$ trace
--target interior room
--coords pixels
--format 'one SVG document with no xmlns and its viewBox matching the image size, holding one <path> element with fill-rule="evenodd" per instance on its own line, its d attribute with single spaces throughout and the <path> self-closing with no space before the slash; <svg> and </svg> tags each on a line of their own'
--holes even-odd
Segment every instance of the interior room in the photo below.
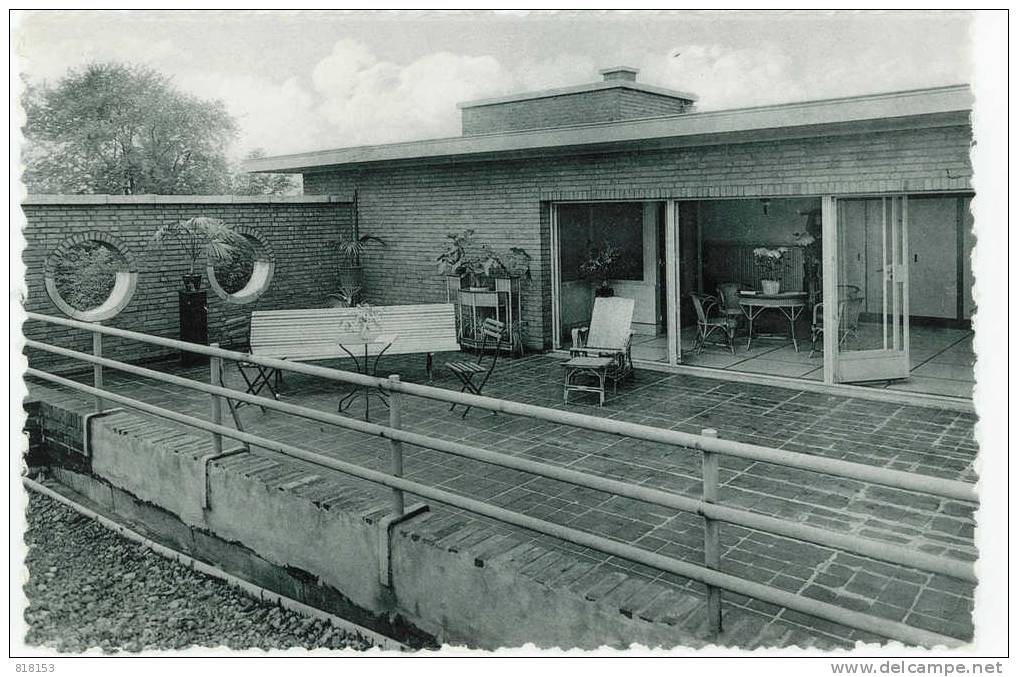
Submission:
<svg viewBox="0 0 1018 677">
<path fill-rule="evenodd" d="M 836 200 L 837 236 L 837 381 L 968 398 L 974 381 L 971 325 L 973 280 L 969 260 L 973 243 L 968 195 L 865 197 Z M 814 380 L 824 380 L 824 304 L 822 208 L 820 197 L 683 201 L 676 204 L 680 364 Z M 619 251 L 608 285 L 615 295 L 634 299 L 632 356 L 637 362 L 667 362 L 668 341 L 666 325 L 665 202 L 603 202 L 557 204 L 560 272 L 558 307 L 561 346 L 570 346 L 571 330 L 588 321 L 598 286 L 606 284 L 585 273 L 582 265 L 609 245 Z M 763 304 L 765 278 L 778 282 L 779 306 Z M 898 255 L 898 280 L 890 273 L 892 256 Z M 896 349 L 894 366 L 885 357 Z"/>
</svg>

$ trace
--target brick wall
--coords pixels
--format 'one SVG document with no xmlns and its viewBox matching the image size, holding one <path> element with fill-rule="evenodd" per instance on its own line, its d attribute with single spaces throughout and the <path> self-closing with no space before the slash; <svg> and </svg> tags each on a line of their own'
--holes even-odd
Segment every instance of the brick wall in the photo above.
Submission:
<svg viewBox="0 0 1018 677">
<path fill-rule="evenodd" d="M 615 121 L 685 112 L 690 105 L 689 101 L 621 87 L 567 94 L 463 108 L 461 112 L 463 135 L 470 135 Z"/>
<path fill-rule="evenodd" d="M 374 303 L 420 303 L 445 300 L 445 287 L 434 260 L 444 246 L 445 234 L 472 227 L 495 247 L 521 246 L 532 255 L 534 280 L 526 293 L 524 315 L 529 324 L 528 344 L 534 347 L 551 345 L 549 203 L 554 200 L 669 199 L 811 195 L 902 191 L 912 193 L 971 189 L 970 129 L 966 126 L 853 135 L 552 158 L 396 167 L 381 166 L 309 173 L 303 178 L 307 194 L 334 194 L 358 190 L 361 232 L 381 236 L 390 244 L 386 249 L 374 248 L 365 256 L 367 297 Z"/>
<path fill-rule="evenodd" d="M 245 198 L 214 198 L 203 196 L 188 204 L 184 195 L 168 198 L 109 196 L 113 204 L 104 203 L 105 196 L 29 197 L 22 206 L 27 221 L 24 232 L 27 297 L 24 304 L 27 311 L 63 316 L 45 291 L 44 268 L 48 254 L 67 238 L 89 231 L 110 233 L 126 245 L 138 260 L 139 279 L 136 293 L 128 306 L 116 317 L 103 323 L 111 326 L 179 339 L 178 292 L 187 263 L 181 251 L 171 246 L 163 252 L 149 248 L 146 243 L 152 232 L 161 224 L 201 215 L 223 219 L 229 226 L 250 228 L 268 241 L 274 253 L 275 273 L 268 291 L 252 303 L 242 305 L 230 304 L 217 296 L 204 284 L 208 296 L 210 341 L 218 341 L 224 319 L 266 309 L 323 307 L 325 294 L 335 291 L 338 254 L 329 244 L 352 226 L 350 204 L 306 198 L 276 202 L 261 201 L 239 202 Z M 23 325 L 24 336 L 76 350 L 91 351 L 91 337 L 82 331 L 32 321 Z M 138 360 L 167 355 L 167 349 L 104 337 L 104 354 L 115 359 Z M 33 366 L 62 369 L 67 363 L 46 353 L 29 354 Z"/>
</svg>

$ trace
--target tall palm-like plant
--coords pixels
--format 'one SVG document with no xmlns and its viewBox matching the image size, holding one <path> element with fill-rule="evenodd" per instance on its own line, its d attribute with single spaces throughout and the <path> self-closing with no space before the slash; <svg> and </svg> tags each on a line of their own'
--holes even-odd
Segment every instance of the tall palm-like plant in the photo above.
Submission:
<svg viewBox="0 0 1018 677">
<path fill-rule="evenodd" d="M 363 235 L 357 238 L 341 239 L 336 241 L 335 244 L 339 251 L 346 259 L 348 266 L 360 266 L 360 257 L 366 250 L 368 244 L 373 242 L 385 247 L 386 245 L 385 241 L 375 236 L 369 235 Z"/>
<path fill-rule="evenodd" d="M 188 260 L 188 273 L 185 277 L 185 287 L 193 287 L 195 291 L 200 284 L 201 275 L 196 270 L 199 260 L 204 257 L 212 261 L 229 261 L 238 251 L 251 246 L 246 238 L 234 231 L 220 219 L 202 216 L 198 216 L 185 220 L 162 225 L 152 235 L 150 242 L 153 246 L 164 247 L 171 240 L 180 246 Z"/>
</svg>

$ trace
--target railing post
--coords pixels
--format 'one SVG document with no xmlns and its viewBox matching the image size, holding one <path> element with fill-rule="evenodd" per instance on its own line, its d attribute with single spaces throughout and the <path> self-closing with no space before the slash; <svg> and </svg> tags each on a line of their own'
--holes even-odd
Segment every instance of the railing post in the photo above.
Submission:
<svg viewBox="0 0 1018 677">
<path fill-rule="evenodd" d="M 389 397 L 389 427 L 397 430 L 401 429 L 401 394 L 390 390 Z M 403 453 L 401 441 L 390 439 L 391 455 L 391 474 L 398 477 L 403 476 Z M 392 488 L 392 512 L 395 517 L 403 516 L 405 509 L 403 490 Z M 400 375 L 389 375 L 389 382 L 400 383 Z"/>
<path fill-rule="evenodd" d="M 102 338 L 102 334 L 98 332 L 92 332 L 93 354 L 96 357 L 102 357 L 103 351 Z M 103 367 L 99 364 L 94 364 L 93 369 L 94 387 L 98 389 L 103 389 Z M 95 413 L 101 413 L 104 409 L 104 403 L 102 397 L 96 396 L 94 400 Z"/>
<path fill-rule="evenodd" d="M 222 383 L 222 358 L 217 356 L 210 357 L 210 381 L 212 386 L 220 386 Z M 223 398 L 218 395 L 211 395 L 211 423 L 218 425 L 222 425 L 222 410 Z M 212 433 L 212 438 L 213 454 L 221 454 L 223 447 L 223 442 L 221 433 Z M 212 343 L 211 347 L 218 348 L 220 343 Z"/>
<path fill-rule="evenodd" d="M 718 499 L 719 469 L 719 457 L 717 453 L 704 450 L 702 454 L 702 472 L 703 478 L 702 499 L 704 503 L 715 503 Z M 720 570 L 720 522 L 704 516 L 704 565 L 710 569 Z M 706 601 L 708 628 L 712 634 L 716 635 L 722 632 L 721 589 L 708 584 Z M 712 428 L 701 429 L 701 435 L 713 438 L 719 437 L 717 430 Z"/>
</svg>

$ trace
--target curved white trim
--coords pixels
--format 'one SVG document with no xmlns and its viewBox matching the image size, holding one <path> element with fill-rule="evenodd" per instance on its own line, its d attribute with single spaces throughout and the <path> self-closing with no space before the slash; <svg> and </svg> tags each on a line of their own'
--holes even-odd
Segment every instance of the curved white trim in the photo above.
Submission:
<svg viewBox="0 0 1018 677">
<path fill-rule="evenodd" d="M 209 264 L 206 270 L 210 287 L 217 296 L 228 303 L 239 304 L 251 303 L 256 300 L 267 291 L 274 275 L 274 263 L 266 259 L 255 259 L 251 276 L 243 288 L 233 293 L 226 292 L 217 281 L 213 264 Z"/>
<path fill-rule="evenodd" d="M 45 277 L 45 284 L 47 292 L 52 302 L 66 315 L 74 319 L 87 322 L 97 322 L 113 318 L 121 312 L 130 302 L 136 290 L 138 276 L 137 272 L 123 271 L 117 271 L 114 286 L 106 300 L 100 305 L 95 308 L 84 310 L 77 309 L 65 301 L 60 294 L 54 277 L 48 273 Z"/>
</svg>

